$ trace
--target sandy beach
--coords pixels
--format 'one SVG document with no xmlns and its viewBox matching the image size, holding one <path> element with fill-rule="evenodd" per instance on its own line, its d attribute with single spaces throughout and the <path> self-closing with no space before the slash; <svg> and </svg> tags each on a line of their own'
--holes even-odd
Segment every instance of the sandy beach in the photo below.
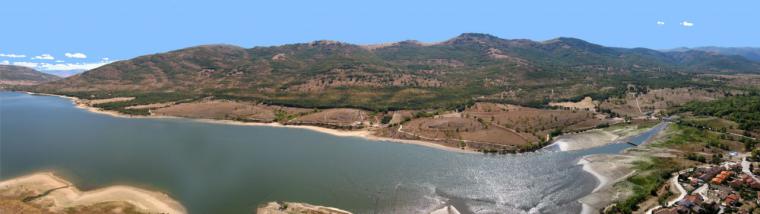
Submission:
<svg viewBox="0 0 760 214">
<path fill-rule="evenodd" d="M 411 144 L 453 152 L 477 154 L 478 152 L 450 147 L 430 142 L 414 140 L 399 139 L 375 136 L 370 130 L 344 130 L 332 129 L 323 127 L 306 125 L 285 125 L 278 123 L 245 122 L 228 120 L 204 119 L 183 118 L 179 117 L 159 116 L 155 117 L 149 116 L 145 116 L 148 118 L 178 118 L 191 120 L 200 122 L 229 125 L 250 126 L 262 126 L 286 128 L 306 129 L 307 130 L 323 133 L 341 137 L 356 137 L 376 141 L 384 141 L 398 143 Z"/>
<path fill-rule="evenodd" d="M 575 134 L 568 134 L 560 136 L 556 139 L 554 144 L 557 144 L 561 151 L 569 151 L 585 149 L 602 146 L 616 142 L 614 141 L 622 137 L 607 131 L 595 129 Z"/>
<path fill-rule="evenodd" d="M 42 172 L 19 177 L 0 182 L 0 193 L 3 197 L 10 198 L 16 198 L 30 204 L 56 212 L 69 208 L 95 206 L 113 202 L 123 202 L 133 206 L 137 211 L 148 213 L 163 213 L 180 214 L 187 213 L 186 209 L 178 202 L 174 200 L 164 193 L 150 191 L 128 186 L 112 186 L 84 192 L 79 190 L 71 183 L 61 178 L 56 176 L 51 172 Z M 30 201 L 29 198 L 35 198 Z"/>
<path fill-rule="evenodd" d="M 199 122 L 230 125 L 253 126 L 262 126 L 288 128 L 295 128 L 308 130 L 332 135 L 342 137 L 357 137 L 375 141 L 383 141 L 416 145 L 453 152 L 474 154 L 478 154 L 479 152 L 450 147 L 431 142 L 416 140 L 399 139 L 376 136 L 369 130 L 344 130 L 332 129 L 323 127 L 306 125 L 286 125 L 275 122 L 271 123 L 253 122 L 247 122 L 228 120 L 208 119 L 188 118 L 168 116 L 148 115 L 149 116 L 133 115 L 129 115 L 114 111 L 105 110 L 87 105 L 83 100 L 75 97 L 60 95 L 39 93 L 29 92 L 25 92 L 30 95 L 53 96 L 70 99 L 77 108 L 83 109 L 89 112 L 122 118 L 138 118 L 165 119 L 169 118 L 174 119 L 186 119 Z"/>
<path fill-rule="evenodd" d="M 71 100 L 74 105 L 78 108 L 86 110 L 93 113 L 106 115 L 114 117 L 127 118 L 161 118 L 157 116 L 150 116 L 128 115 L 124 114 L 114 111 L 110 111 L 94 107 L 88 105 L 81 99 L 76 97 L 72 97 L 63 95 L 50 94 L 30 92 L 24 92 L 31 95 L 42 96 L 53 96 L 67 99 Z"/>
<path fill-rule="evenodd" d="M 298 213 L 321 214 L 352 214 L 352 212 L 333 207 L 329 207 L 309 204 L 308 203 L 294 202 L 268 202 L 257 207 L 256 212 L 258 214 L 291 214 Z"/>
</svg>

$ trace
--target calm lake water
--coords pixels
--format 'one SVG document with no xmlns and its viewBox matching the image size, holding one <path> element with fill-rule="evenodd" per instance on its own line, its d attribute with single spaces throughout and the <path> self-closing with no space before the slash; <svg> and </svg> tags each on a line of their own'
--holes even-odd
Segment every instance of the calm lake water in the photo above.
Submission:
<svg viewBox="0 0 760 214">
<path fill-rule="evenodd" d="M 35 96 L 22 93 L 0 92 L 0 179 L 6 179 L 42 170 L 52 170 L 86 190 L 116 184 L 126 184 L 165 192 L 182 203 L 192 213 L 251 213 L 258 204 L 274 200 L 303 202 L 340 208 L 359 213 L 420 213 L 444 203 L 452 204 L 466 213 L 579 213 L 582 205 L 576 201 L 591 192 L 599 181 L 576 165 L 581 156 L 597 153 L 615 153 L 630 146 L 619 144 L 573 152 L 544 151 L 514 155 L 491 155 L 454 153 L 420 146 L 334 136 L 302 129 L 255 126 L 240 126 L 206 123 L 185 119 L 127 119 L 92 113 L 77 108 L 67 99 L 49 96 Z"/>
</svg>

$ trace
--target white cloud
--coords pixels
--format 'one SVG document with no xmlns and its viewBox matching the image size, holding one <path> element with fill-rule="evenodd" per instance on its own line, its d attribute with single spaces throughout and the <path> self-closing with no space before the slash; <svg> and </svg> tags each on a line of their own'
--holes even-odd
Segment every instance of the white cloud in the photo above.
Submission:
<svg viewBox="0 0 760 214">
<path fill-rule="evenodd" d="M 690 27 L 694 26 L 694 23 L 687 21 L 683 21 L 679 24 L 682 26 L 686 27 Z"/>
<path fill-rule="evenodd" d="M 96 68 L 104 65 L 109 63 L 111 62 L 99 62 L 95 63 L 61 63 L 53 64 L 43 63 L 38 66 L 38 69 L 43 70 L 88 70 Z"/>
<path fill-rule="evenodd" d="M 665 22 L 663 21 L 657 21 L 656 24 L 660 26 L 665 25 Z"/>
<path fill-rule="evenodd" d="M 101 59 L 104 61 L 109 61 L 109 58 L 107 57 Z"/>
<path fill-rule="evenodd" d="M 6 54 L 0 53 L 0 57 L 17 58 L 22 58 L 26 57 L 26 55 L 20 54 Z"/>
<path fill-rule="evenodd" d="M 30 62 L 13 62 L 12 64 L 14 65 L 26 67 L 35 68 L 39 65 L 38 63 Z"/>
<path fill-rule="evenodd" d="M 110 63 L 115 61 L 86 62 L 84 63 L 48 63 L 26 62 L 10 62 L 7 60 L 3 60 L 5 61 L 0 61 L 0 64 L 10 65 L 14 65 L 28 67 L 43 71 L 61 71 L 84 70 L 88 70 L 96 68 Z"/>
<path fill-rule="evenodd" d="M 33 57 L 33 59 L 51 60 L 52 60 L 56 59 L 55 58 L 49 54 L 44 54 L 40 55 Z"/>
<path fill-rule="evenodd" d="M 65 61 L 63 60 L 57 60 L 54 62 L 59 63 L 61 63 Z"/>
<path fill-rule="evenodd" d="M 65 56 L 69 58 L 74 58 L 83 59 L 88 57 L 85 54 L 81 53 L 65 53 Z"/>
</svg>

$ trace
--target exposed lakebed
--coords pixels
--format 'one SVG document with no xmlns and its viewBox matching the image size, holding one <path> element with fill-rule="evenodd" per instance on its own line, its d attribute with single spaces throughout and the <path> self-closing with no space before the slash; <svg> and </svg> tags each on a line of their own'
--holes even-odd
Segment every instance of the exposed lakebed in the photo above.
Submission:
<svg viewBox="0 0 760 214">
<path fill-rule="evenodd" d="M 259 204 L 270 201 L 297 201 L 340 208 L 358 213 L 418 213 L 432 210 L 444 203 L 452 204 L 465 213 L 577 213 L 582 209 L 578 199 L 590 193 L 599 182 L 576 163 L 582 156 L 600 153 L 615 153 L 630 146 L 626 144 L 615 144 L 584 150 L 560 152 L 547 149 L 536 152 L 512 155 L 488 155 L 451 152 L 415 145 L 373 141 L 355 137 L 340 137 L 308 130 L 259 126 L 242 126 L 208 123 L 185 119 L 121 118 L 92 113 L 74 106 L 69 99 L 49 96 L 35 96 L 22 93 L 0 92 L 0 179 L 6 179 L 42 170 L 52 170 L 71 181 L 84 190 L 116 184 L 126 184 L 165 192 L 180 202 L 192 213 L 250 213 Z"/>
</svg>

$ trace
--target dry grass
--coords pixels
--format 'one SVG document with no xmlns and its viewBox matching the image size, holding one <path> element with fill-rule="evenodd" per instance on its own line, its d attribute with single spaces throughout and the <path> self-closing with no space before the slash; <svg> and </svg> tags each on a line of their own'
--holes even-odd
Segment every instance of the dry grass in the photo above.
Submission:
<svg viewBox="0 0 760 214">
<path fill-rule="evenodd" d="M 275 121 L 277 111 L 283 111 L 289 114 L 298 114 L 313 111 L 308 109 L 272 106 L 248 102 L 242 102 L 219 100 L 204 100 L 204 101 L 189 103 L 183 103 L 153 110 L 152 113 L 159 115 L 193 118 L 214 119 L 241 120 L 245 120 L 267 122 L 271 122 Z"/>
<path fill-rule="evenodd" d="M 101 99 L 83 100 L 81 101 L 89 105 L 95 105 L 107 103 L 118 102 L 123 102 L 133 100 L 136 98 L 134 97 L 114 97 L 116 98 Z"/>
<path fill-rule="evenodd" d="M 21 201 L 21 199 L 0 199 L 0 213 L 12 213 L 35 214 L 39 214 L 52 213 L 43 209 L 32 206 Z"/>
<path fill-rule="evenodd" d="M 471 118 L 451 117 L 440 117 L 436 118 L 418 118 L 404 124 L 401 131 L 421 138 L 425 140 L 444 141 L 472 141 L 489 144 L 518 146 L 527 145 L 536 140 L 535 138 L 526 138 L 510 130 L 485 124 Z"/>
<path fill-rule="evenodd" d="M 484 149 L 483 145 L 511 146 L 511 148 L 523 148 L 535 145 L 545 140 L 548 134 L 556 129 L 562 129 L 568 131 L 573 131 L 589 129 L 608 121 L 596 118 L 594 112 L 578 110 L 555 110 L 537 109 L 504 104 L 486 103 L 477 103 L 461 112 L 450 112 L 430 118 L 420 118 L 414 119 L 402 125 L 401 134 L 418 138 L 422 140 L 466 143 L 468 147 L 480 147 Z M 455 143 L 448 146 L 462 146 Z"/>
<path fill-rule="evenodd" d="M 583 110 L 596 111 L 596 105 L 591 97 L 586 97 L 582 100 L 577 102 L 550 102 L 549 104 L 550 106 L 554 106 L 563 107 L 571 109 Z"/>
<path fill-rule="evenodd" d="M 519 133 L 531 134 L 537 137 L 543 137 L 548 133 L 556 129 L 561 129 L 565 131 L 576 131 L 591 128 L 608 121 L 598 119 L 593 112 L 580 110 L 556 110 L 538 109 L 511 105 L 487 103 L 476 103 L 475 105 L 467 109 L 463 113 L 464 117 L 471 118 L 480 119 L 487 123 L 513 130 Z"/>
<path fill-rule="evenodd" d="M 342 127 L 362 127 L 368 125 L 371 121 L 374 122 L 374 117 L 370 117 L 368 113 L 363 110 L 343 108 L 338 108 L 334 109 L 329 109 L 302 116 L 289 121 L 289 123 L 296 124 L 301 124 L 322 125 Z"/>
<path fill-rule="evenodd" d="M 401 111 L 397 111 L 391 112 L 389 113 L 392 118 L 389 122 L 388 124 L 398 124 L 404 122 L 405 120 L 413 118 L 414 114 L 417 111 L 407 110 L 399 110 Z"/>
</svg>

